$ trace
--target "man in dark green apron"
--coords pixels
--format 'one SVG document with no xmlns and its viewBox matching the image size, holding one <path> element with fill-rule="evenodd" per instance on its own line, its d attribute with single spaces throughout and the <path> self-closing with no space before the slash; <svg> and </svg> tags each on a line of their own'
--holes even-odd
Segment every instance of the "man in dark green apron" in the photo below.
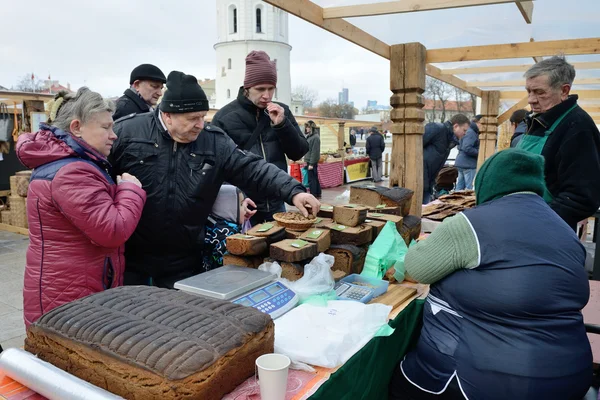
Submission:
<svg viewBox="0 0 600 400">
<path fill-rule="evenodd" d="M 591 216 L 600 207 L 600 134 L 594 121 L 577 103 L 578 95 L 569 95 L 575 76 L 575 69 L 562 57 L 551 57 L 532 66 L 525 74 L 527 91 L 532 112 L 527 119 L 527 131 L 523 136 L 517 147 L 535 154 L 541 154 L 545 159 L 545 176 L 547 188 L 543 197 L 553 210 L 570 226 L 575 229 L 578 222 Z"/>
</svg>

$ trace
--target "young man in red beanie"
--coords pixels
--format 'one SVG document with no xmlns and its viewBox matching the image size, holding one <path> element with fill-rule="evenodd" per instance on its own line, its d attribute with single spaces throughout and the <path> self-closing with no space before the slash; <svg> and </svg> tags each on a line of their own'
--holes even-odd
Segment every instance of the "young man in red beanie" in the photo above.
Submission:
<svg viewBox="0 0 600 400">
<path fill-rule="evenodd" d="M 239 90 L 237 99 L 228 104 L 216 113 L 212 120 L 212 124 L 224 130 L 240 148 L 255 154 L 272 164 L 287 172 L 287 163 L 286 156 L 293 160 L 300 160 L 308 151 L 308 143 L 287 105 L 272 101 L 277 83 L 277 74 L 276 65 L 264 51 L 252 51 L 246 58 L 246 71 L 243 85 Z M 274 213 L 285 211 L 284 201 L 262 192 L 252 192 L 246 194 L 256 202 L 258 212 L 250 219 L 253 225 L 266 221 L 272 221 Z"/>
</svg>

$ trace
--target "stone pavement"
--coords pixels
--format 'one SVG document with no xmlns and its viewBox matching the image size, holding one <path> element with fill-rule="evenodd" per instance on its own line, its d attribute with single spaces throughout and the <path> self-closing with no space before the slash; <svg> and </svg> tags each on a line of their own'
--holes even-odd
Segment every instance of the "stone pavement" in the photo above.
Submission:
<svg viewBox="0 0 600 400">
<path fill-rule="evenodd" d="M 25 336 L 25 329 L 23 319 L 23 301 L 22 297 L 23 281 L 25 266 L 25 256 L 29 240 L 27 236 L 1 231 L 0 232 L 0 343 L 3 348 L 14 347 L 22 347 Z"/>
<path fill-rule="evenodd" d="M 26 252 L 29 241 L 28 237 L 22 235 L 0 231 L 0 344 L 3 348 L 16 347 L 22 347 L 25 339 L 25 329 L 23 319 L 23 303 L 22 294 L 25 264 Z M 335 198 L 349 188 L 349 184 L 335 188 L 323 189 L 321 202 L 331 204 L 337 204 L 341 202 Z M 387 186 L 388 181 L 384 177 L 384 181 L 378 184 Z M 341 203 L 348 203 L 344 199 Z"/>
</svg>

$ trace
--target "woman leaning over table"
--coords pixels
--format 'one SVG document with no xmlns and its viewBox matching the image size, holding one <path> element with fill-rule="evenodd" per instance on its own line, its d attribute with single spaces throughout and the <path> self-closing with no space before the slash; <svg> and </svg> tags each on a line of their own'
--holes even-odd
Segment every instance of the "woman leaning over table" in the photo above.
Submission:
<svg viewBox="0 0 600 400">
<path fill-rule="evenodd" d="M 28 191 L 27 206 L 30 240 L 27 252 L 23 294 L 25 325 L 29 326 L 43 314 L 58 306 L 99 291 L 122 285 L 124 266 L 123 245 L 133 232 L 140 218 L 146 197 L 140 183 L 134 176 L 127 174 L 117 177 L 117 185 L 110 177 L 110 165 L 106 159 L 116 138 L 112 120 L 113 105 L 98 94 L 84 87 L 73 93 L 62 92 L 57 95 L 51 111 L 49 124 L 41 124 L 39 132 L 20 135 L 16 148 L 17 156 L 23 165 L 34 169 Z"/>
<path fill-rule="evenodd" d="M 416 349 L 408 353 L 395 372 L 390 385 L 390 399 L 470 399 L 503 400 L 508 399 L 581 400 L 589 388 L 592 375 L 592 356 L 581 313 L 589 298 L 589 286 L 584 268 L 585 251 L 572 229 L 544 202 L 544 162 L 542 157 L 513 148 L 496 154 L 486 161 L 477 175 L 475 185 L 478 206 L 447 220 L 427 239 L 409 249 L 405 261 L 406 272 L 419 282 L 432 284 L 424 309 L 423 326 Z"/>
</svg>

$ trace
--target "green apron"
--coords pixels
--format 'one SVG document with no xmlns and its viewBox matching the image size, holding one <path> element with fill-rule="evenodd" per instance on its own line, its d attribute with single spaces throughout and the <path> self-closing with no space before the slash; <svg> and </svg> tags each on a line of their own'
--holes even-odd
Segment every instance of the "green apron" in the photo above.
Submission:
<svg viewBox="0 0 600 400">
<path fill-rule="evenodd" d="M 529 134 L 525 134 L 516 147 L 516 148 L 524 150 L 530 152 L 534 154 L 541 155 L 544 147 L 549 137 L 568 114 L 578 106 L 576 103 L 574 106 L 569 109 L 556 120 L 548 130 L 546 130 L 544 136 L 537 136 Z M 547 188 L 545 189 L 543 197 L 546 202 L 550 203 L 554 198 Z"/>
</svg>

